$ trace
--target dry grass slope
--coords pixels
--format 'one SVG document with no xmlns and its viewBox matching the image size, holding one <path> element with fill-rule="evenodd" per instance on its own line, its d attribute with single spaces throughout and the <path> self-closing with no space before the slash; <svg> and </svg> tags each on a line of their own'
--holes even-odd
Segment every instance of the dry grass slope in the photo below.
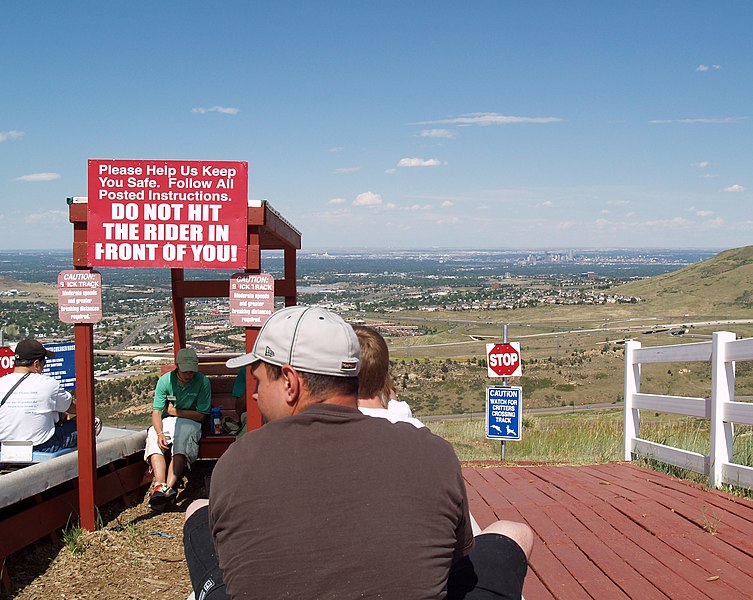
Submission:
<svg viewBox="0 0 753 600">
<path fill-rule="evenodd" d="M 753 305 L 753 245 L 725 251 L 708 260 L 688 266 L 678 271 L 640 281 L 632 282 L 613 289 L 615 293 L 640 296 L 647 306 L 659 311 L 663 311 L 672 307 L 681 307 L 687 313 L 721 317 L 738 315 L 748 311 Z"/>
</svg>

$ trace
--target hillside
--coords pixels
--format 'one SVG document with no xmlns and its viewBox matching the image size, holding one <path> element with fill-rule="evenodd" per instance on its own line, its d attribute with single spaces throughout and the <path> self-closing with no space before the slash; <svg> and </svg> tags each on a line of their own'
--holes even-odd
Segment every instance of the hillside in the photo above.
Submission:
<svg viewBox="0 0 753 600">
<path fill-rule="evenodd" d="M 753 308 L 753 245 L 725 251 L 705 261 L 693 264 L 678 271 L 619 286 L 613 289 L 614 293 L 639 296 L 649 307 L 661 312 L 669 310 L 697 315 L 712 315 L 719 317 L 738 315 Z"/>
</svg>

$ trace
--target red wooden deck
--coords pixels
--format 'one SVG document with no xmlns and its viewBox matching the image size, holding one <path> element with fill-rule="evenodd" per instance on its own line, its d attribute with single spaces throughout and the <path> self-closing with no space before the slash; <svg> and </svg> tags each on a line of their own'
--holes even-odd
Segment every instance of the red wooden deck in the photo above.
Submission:
<svg viewBox="0 0 753 600">
<path fill-rule="evenodd" d="M 753 502 L 708 489 L 626 463 L 588 466 L 465 467 L 464 472 L 472 514 L 482 528 L 499 518 L 526 522 L 535 532 L 536 540 L 524 589 L 525 600 L 558 599 L 683 599 L 718 598 L 727 600 L 753 597 Z"/>
</svg>

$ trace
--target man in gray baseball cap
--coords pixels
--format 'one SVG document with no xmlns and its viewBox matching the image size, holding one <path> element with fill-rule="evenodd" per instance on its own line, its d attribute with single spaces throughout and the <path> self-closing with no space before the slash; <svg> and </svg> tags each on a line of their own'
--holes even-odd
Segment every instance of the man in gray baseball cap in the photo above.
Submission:
<svg viewBox="0 0 753 600">
<path fill-rule="evenodd" d="M 322 308 L 298 306 L 279 310 L 264 324 L 250 353 L 228 361 L 228 367 L 250 367 L 257 384 L 254 396 L 267 423 L 233 443 L 213 470 L 209 501 L 195 502 L 187 512 L 183 536 L 186 559 L 196 596 L 209 600 L 252 596 L 262 598 L 445 598 L 452 558 L 467 555 L 474 543 L 465 488 L 458 461 L 450 444 L 426 429 L 366 416 L 357 409 L 360 350 L 356 333 L 340 317 Z M 524 551 L 511 539 L 522 567 L 524 577 L 526 561 Z"/>
</svg>

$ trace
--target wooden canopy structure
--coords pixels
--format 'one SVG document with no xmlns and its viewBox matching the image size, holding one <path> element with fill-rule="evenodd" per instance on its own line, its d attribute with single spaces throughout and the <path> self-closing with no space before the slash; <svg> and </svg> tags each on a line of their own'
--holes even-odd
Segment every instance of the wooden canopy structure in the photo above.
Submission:
<svg viewBox="0 0 753 600">
<path fill-rule="evenodd" d="M 94 531 L 96 524 L 95 484 L 96 478 L 96 448 L 93 430 L 95 400 L 93 358 L 93 324 L 75 323 L 74 327 L 79 461 L 79 506 L 81 527 Z M 283 296 L 286 307 L 296 303 L 296 252 L 301 246 L 301 234 L 265 201 L 248 200 L 247 229 L 248 241 L 244 272 L 254 274 L 261 272 L 261 250 L 284 250 L 284 276 L 274 282 L 274 296 Z M 230 280 L 186 280 L 183 268 L 171 268 L 174 353 L 186 345 L 186 299 L 230 297 Z M 88 270 L 94 267 L 88 256 L 88 203 L 86 198 L 69 198 L 69 219 L 74 227 L 73 252 L 73 265 L 75 269 Z M 246 392 L 249 430 L 261 426 L 261 416 L 256 405 L 251 399 L 254 386 L 249 382 Z M 258 327 L 245 327 L 246 352 L 250 352 L 258 334 Z"/>
</svg>

